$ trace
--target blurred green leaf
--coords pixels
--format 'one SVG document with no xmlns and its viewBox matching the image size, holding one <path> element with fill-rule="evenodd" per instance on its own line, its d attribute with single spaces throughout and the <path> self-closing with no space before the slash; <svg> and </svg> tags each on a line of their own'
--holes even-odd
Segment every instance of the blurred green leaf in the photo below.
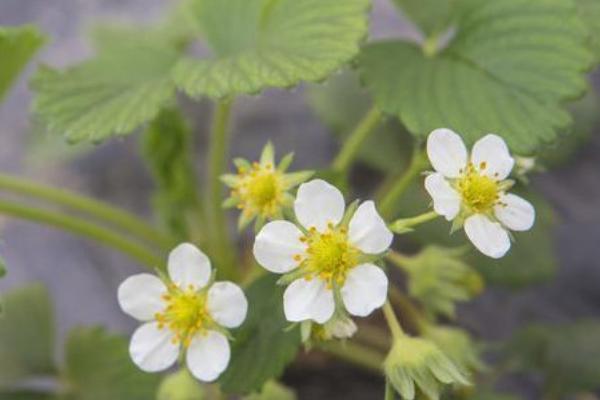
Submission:
<svg viewBox="0 0 600 400">
<path fill-rule="evenodd" d="M 532 324 L 517 332 L 507 348 L 508 357 L 522 370 L 540 373 L 543 375 L 546 393 L 556 398 L 561 398 L 565 395 L 585 391 L 594 391 L 600 389 L 600 326 L 600 320 L 584 320 L 575 323 L 562 325 L 548 324 Z"/>
<path fill-rule="evenodd" d="M 35 26 L 28 26 L 9 28 L 0 27 L 0 101 L 2 100 L 14 81 L 20 74 L 35 53 L 43 44 L 45 40 L 43 36 Z"/>
<path fill-rule="evenodd" d="M 295 357 L 301 342 L 299 328 L 289 329 L 290 323 L 286 321 L 283 311 L 283 294 L 284 288 L 276 284 L 278 277 L 271 274 L 260 278 L 249 287 L 246 292 L 250 307 L 247 319 L 240 329 L 235 331 L 230 365 L 220 379 L 222 389 L 228 392 L 242 394 L 260 390 L 265 383 L 280 376 L 286 367 Z"/>
<path fill-rule="evenodd" d="M 13 391 L 15 392 L 10 391 L 4 392 L 0 391 L 0 400 L 59 400 L 59 398 L 52 394 L 38 392 L 28 391 Z"/>
<path fill-rule="evenodd" d="M 21 380 L 35 376 L 51 374 L 56 370 L 54 359 L 54 332 L 53 313 L 50 299 L 46 290 L 42 285 L 31 285 L 8 292 L 4 297 L 4 315 L 0 322 L 0 387 L 7 386 L 17 383 Z"/>
<path fill-rule="evenodd" d="M 310 85 L 307 93 L 310 104 L 319 117 L 334 134 L 342 141 L 348 137 L 373 104 L 371 97 L 360 85 L 357 75 L 350 70 L 329 79 L 325 85 Z M 387 172 L 400 170 L 405 165 L 411 151 L 411 138 L 395 119 L 385 119 L 367 139 L 360 148 L 357 158 L 372 168 Z"/>
<path fill-rule="evenodd" d="M 162 382 L 158 391 L 157 400 L 202 400 L 207 398 L 204 388 L 200 382 L 194 378 L 186 368 L 184 368 L 179 371 L 166 377 Z"/>
<path fill-rule="evenodd" d="M 163 225 L 181 240 L 189 237 L 188 226 L 187 222 L 190 218 L 190 214 L 198 205 L 199 199 L 196 191 L 197 181 L 192 160 L 192 137 L 191 132 L 180 112 L 175 109 L 164 109 L 151 123 L 143 138 L 143 155 L 156 183 L 156 190 L 153 199 L 153 205 Z"/>
<path fill-rule="evenodd" d="M 597 62 L 600 62 L 600 2 L 596 0 L 575 0 L 575 3 L 581 18 L 587 27 L 589 32 L 589 40 L 590 46 L 595 56 Z"/>
<path fill-rule="evenodd" d="M 118 40 L 109 35 L 96 37 L 96 46 L 99 50 L 98 57 L 64 71 L 59 71 L 43 66 L 35 76 L 32 82 L 33 89 L 38 93 L 33 107 L 52 132 L 60 133 L 73 143 L 84 140 L 97 142 L 114 135 L 124 135 L 130 133 L 142 124 L 154 118 L 163 107 L 174 100 L 175 87 L 170 78 L 170 72 L 179 56 L 178 51 L 167 43 L 151 39 L 152 35 L 146 38 L 142 31 L 130 36 L 120 36 Z"/>
<path fill-rule="evenodd" d="M 469 144 L 490 132 L 494 132 L 504 137 L 513 151 L 526 156 L 543 145 L 556 140 L 558 131 L 572 123 L 569 114 L 562 106 L 563 101 L 582 95 L 587 88 L 586 73 L 593 59 L 585 44 L 586 31 L 570 0 L 505 0 L 500 1 L 467 1 L 462 5 L 456 33 L 447 48 L 435 54 L 425 54 L 422 49 L 413 44 L 400 41 L 387 41 L 370 44 L 364 50 L 359 61 L 361 75 L 367 87 L 383 111 L 398 116 L 411 133 L 423 138 L 436 128 L 447 127 L 461 133 Z"/>
<path fill-rule="evenodd" d="M 4 260 L 2 256 L 0 254 L 0 278 L 4 277 L 6 274 L 6 265 Z"/>
<path fill-rule="evenodd" d="M 466 246 L 472 250 L 465 258 L 466 262 L 482 274 L 486 283 L 514 288 L 519 288 L 548 281 L 554 277 L 558 264 L 556 257 L 553 233 L 555 225 L 555 219 L 553 210 L 550 204 L 532 190 L 523 190 L 514 192 L 530 201 L 536 209 L 536 223 L 530 231 L 515 233 L 515 240 L 508 254 L 499 260 L 492 259 L 477 252 L 466 238 L 462 230 L 450 235 L 451 224 L 441 218 L 424 224 L 406 237 L 427 245 L 436 244 L 447 246 Z M 406 194 L 397 207 L 402 217 L 407 217 L 424 212 L 432 200 L 424 190 L 422 181 L 418 181 Z"/>
<path fill-rule="evenodd" d="M 425 36 L 437 35 L 441 33 L 449 27 L 453 18 L 458 0 L 393 0 L 400 10 L 421 29 Z"/>
<path fill-rule="evenodd" d="M 296 400 L 297 396 L 293 390 L 287 387 L 282 384 L 275 381 L 270 381 L 265 384 L 260 393 L 256 394 L 252 394 L 244 398 L 244 400 Z"/>
<path fill-rule="evenodd" d="M 68 382 L 69 393 L 66 397 L 70 400 L 103 400 L 114 399 L 143 400 L 154 399 L 160 380 L 158 375 L 144 373 L 135 366 L 130 359 L 127 341 L 122 337 L 108 333 L 102 328 L 77 328 L 72 331 L 67 339 L 65 361 L 65 377 Z"/>
<path fill-rule="evenodd" d="M 562 135 L 556 143 L 540 152 L 538 159 L 538 163 L 543 167 L 553 168 L 572 160 L 578 151 L 590 140 L 595 128 L 600 126 L 600 100 L 598 94 L 591 90 L 584 98 L 570 105 L 570 110 L 573 116 L 573 125 L 569 130 L 570 134 Z"/>
<path fill-rule="evenodd" d="M 179 63 L 173 75 L 178 87 L 193 97 L 221 98 L 241 94 L 255 94 L 268 87 L 291 87 L 303 81 L 320 81 L 348 62 L 358 53 L 360 42 L 367 34 L 369 0 L 267 0 L 191 0 L 189 12 L 196 17 L 196 22 L 212 52 L 211 57 L 203 59 L 186 58 Z"/>
</svg>

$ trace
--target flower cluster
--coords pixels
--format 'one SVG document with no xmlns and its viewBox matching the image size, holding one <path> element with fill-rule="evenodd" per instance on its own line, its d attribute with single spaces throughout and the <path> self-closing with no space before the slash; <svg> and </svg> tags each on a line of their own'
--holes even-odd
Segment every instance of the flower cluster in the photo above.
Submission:
<svg viewBox="0 0 600 400">
<path fill-rule="evenodd" d="M 267 144 L 258 163 L 251 164 L 244 160 L 236 160 L 239 174 L 222 176 L 223 181 L 233 189 L 225 205 L 241 208 L 240 229 L 256 218 L 259 230 L 252 249 L 256 261 L 268 271 L 283 275 L 278 282 L 286 287 L 283 297 L 284 314 L 288 321 L 300 324 L 304 341 L 350 338 L 358 329 L 351 317 L 365 317 L 386 303 L 389 282 L 380 262 L 393 242 L 393 235 L 372 201 L 355 202 L 347 206 L 343 195 L 337 188 L 319 178 L 303 184 L 313 172 L 285 173 L 293 157 L 289 155 L 276 167 L 273 147 Z M 170 253 L 167 266 L 168 276 L 135 275 L 123 282 L 118 291 L 119 302 L 124 312 L 144 323 L 132 336 L 130 350 L 133 361 L 144 371 L 153 372 L 168 369 L 182 354 L 192 375 L 202 381 L 214 381 L 228 366 L 230 355 L 228 328 L 238 328 L 246 318 L 248 303 L 242 290 L 233 282 L 214 282 L 209 258 L 192 244 L 183 243 Z M 502 139 L 494 135 L 487 135 L 476 143 L 470 156 L 459 136 L 448 129 L 438 129 L 429 136 L 427 151 L 435 171 L 427 176 L 424 185 L 432 197 L 434 212 L 454 221 L 454 229 L 464 226 L 467 236 L 482 253 L 495 258 L 502 257 L 510 247 L 509 230 L 527 230 L 533 225 L 535 213 L 531 204 L 517 196 L 507 193 L 513 182 L 507 179 L 515 163 Z M 469 348 L 469 337 L 451 330 L 428 330 L 429 339 L 408 337 L 397 329 L 393 330 L 395 342 L 385 363 L 385 371 L 393 386 L 406 398 L 414 398 L 417 389 L 436 399 L 442 384 L 468 383 L 462 373 L 478 366 L 476 355 L 461 357 L 454 352 L 452 361 L 436 346 L 435 342 L 460 344 L 463 349 Z M 469 288 L 482 286 L 478 276 L 458 258 L 460 254 L 453 250 L 431 247 L 414 258 L 391 252 L 388 256 L 411 276 L 411 294 L 419 299 L 434 313 L 452 315 L 455 301 L 470 298 Z M 295 197 L 289 191 L 300 184 Z M 413 218 L 411 223 L 422 222 L 421 218 Z"/>
<path fill-rule="evenodd" d="M 487 135 L 474 144 L 470 157 L 460 136 L 448 129 L 438 129 L 431 133 L 427 142 L 427 153 L 435 172 L 426 177 L 425 186 L 433 200 L 434 210 L 449 221 L 454 220 L 454 230 L 464 226 L 466 235 L 479 251 L 492 258 L 500 258 L 506 254 L 511 244 L 509 231 L 527 231 L 533 226 L 536 212 L 530 203 L 518 196 L 507 192 L 514 183 L 507 179 L 513 168 L 515 162 L 502 138 L 492 134 Z"/>
</svg>

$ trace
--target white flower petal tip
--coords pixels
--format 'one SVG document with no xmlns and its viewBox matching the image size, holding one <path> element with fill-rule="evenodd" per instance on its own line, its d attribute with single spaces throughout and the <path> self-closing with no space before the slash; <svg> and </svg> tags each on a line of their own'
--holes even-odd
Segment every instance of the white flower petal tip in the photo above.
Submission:
<svg viewBox="0 0 600 400">
<path fill-rule="evenodd" d="M 296 256 L 303 255 L 306 249 L 306 245 L 300 240 L 303 235 L 301 231 L 291 222 L 283 221 L 273 221 L 263 227 L 256 237 L 253 249 L 254 255 L 258 263 L 266 269 L 272 272 L 282 274 L 290 271 L 297 267 L 299 263 Z"/>
<path fill-rule="evenodd" d="M 464 226 L 465 232 L 469 239 L 480 252 L 489 257 L 498 259 L 504 256 L 510 248 L 511 244 L 509 234 L 501 224 L 493 221 L 484 215 L 476 214 L 466 219 Z"/>
<path fill-rule="evenodd" d="M 208 292 L 207 307 L 211 316 L 218 324 L 227 328 L 236 328 L 240 326 L 246 318 L 248 307 L 248 301 L 242 289 L 234 283 L 225 281 L 227 282 L 216 282 L 210 288 Z"/>
<path fill-rule="evenodd" d="M 178 287 L 185 288 L 192 286 L 198 289 L 204 287 L 209 281 L 211 273 L 211 264 L 209 258 L 193 244 L 187 243 L 182 243 L 172 250 L 168 258 L 168 271 L 171 279 Z"/>
<path fill-rule="evenodd" d="M 427 145 L 427 151 L 428 157 L 434 169 L 443 175 L 450 178 L 455 178 L 459 176 L 461 171 L 467 163 L 467 150 L 461 137 L 451 130 L 447 129 L 436 129 L 428 136 Z"/>
<path fill-rule="evenodd" d="M 199 334 L 194 337 L 191 342 L 187 352 L 186 363 L 192 375 L 201 381 L 206 382 L 214 382 L 228 366 L 230 359 L 230 347 L 226 337 L 220 333 L 213 331 L 208 331 L 205 335 Z"/>
<path fill-rule="evenodd" d="M 353 216 L 349 224 L 349 238 L 350 242 L 363 252 L 367 254 L 378 254 L 387 250 L 390 246 L 393 240 L 393 234 L 387 227 L 385 222 L 377 211 L 373 201 L 367 201 L 360 205 Z"/>
<path fill-rule="evenodd" d="M 535 222 L 535 218 L 536 214 L 533 205 L 519 196 L 512 194 L 506 194 L 501 199 L 499 205 L 495 206 L 495 215 L 501 223 L 509 229 L 515 231 L 526 231 L 532 228 Z"/>
<path fill-rule="evenodd" d="M 160 279 L 153 275 L 149 274 L 138 274 L 128 278 L 119 286 L 118 293 L 118 301 L 121 308 L 125 313 L 140 321 L 148 321 L 152 320 L 157 312 L 161 311 L 164 306 L 161 298 L 167 291 L 167 287 Z"/>
<path fill-rule="evenodd" d="M 386 302 L 388 287 L 388 279 L 382 269 L 372 264 L 361 264 L 350 271 L 348 275 L 345 283 L 341 290 L 342 298 L 345 306 L 349 313 L 355 316 L 364 317 L 369 315 L 376 309 L 381 307 Z"/>
<path fill-rule="evenodd" d="M 319 279 L 306 280 L 302 278 L 292 282 L 284 292 L 284 312 L 287 320 L 291 322 L 299 322 L 307 320 L 312 320 L 318 323 L 323 324 L 331 318 L 334 312 L 335 304 L 332 290 L 327 288 L 327 284 Z"/>
<path fill-rule="evenodd" d="M 146 372 L 158 372 L 169 368 L 175 363 L 179 355 L 179 345 L 172 342 L 173 334 L 167 329 L 158 329 L 158 323 L 153 322 L 144 324 L 135 331 L 131 339 L 129 350 L 133 362 L 141 369 Z"/>
<path fill-rule="evenodd" d="M 514 158 L 511 156 L 506 142 L 499 136 L 492 134 L 488 134 L 476 142 L 473 147 L 471 157 L 471 161 L 475 166 L 479 166 L 483 164 L 487 167 L 482 172 L 492 178 L 499 180 L 507 179 L 515 164 Z"/>
<path fill-rule="evenodd" d="M 327 229 L 329 224 L 337 225 L 342 220 L 345 209 L 345 202 L 342 193 L 334 186 L 320 179 L 316 179 L 303 184 L 299 187 L 294 205 L 295 214 L 299 222 L 307 229 L 313 227 L 322 233 Z"/>
<path fill-rule="evenodd" d="M 445 217 L 449 221 L 455 218 L 459 213 L 461 205 L 461 199 L 460 194 L 453 189 L 441 173 L 434 173 L 427 176 L 425 180 L 425 187 L 430 196 L 432 197 L 434 209 L 436 213 Z"/>
</svg>

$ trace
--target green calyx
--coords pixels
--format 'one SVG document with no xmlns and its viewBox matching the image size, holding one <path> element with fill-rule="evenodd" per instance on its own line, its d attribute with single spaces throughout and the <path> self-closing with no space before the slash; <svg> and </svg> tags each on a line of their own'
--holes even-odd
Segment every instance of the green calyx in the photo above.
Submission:
<svg viewBox="0 0 600 400">
<path fill-rule="evenodd" d="M 405 336 L 397 338 L 384 363 L 385 376 L 404 400 L 414 400 L 419 392 L 424 394 L 432 400 L 438 400 L 441 392 L 445 385 L 470 385 L 469 381 L 459 369 L 438 347 L 435 343 L 426 339 Z"/>
</svg>

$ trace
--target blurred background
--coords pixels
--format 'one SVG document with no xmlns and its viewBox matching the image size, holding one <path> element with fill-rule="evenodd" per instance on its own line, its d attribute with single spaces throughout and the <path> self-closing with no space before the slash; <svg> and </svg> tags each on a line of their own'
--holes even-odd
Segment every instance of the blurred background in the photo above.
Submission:
<svg viewBox="0 0 600 400">
<path fill-rule="evenodd" d="M 594 121 L 600 117 L 600 108 L 592 108 L 583 116 L 595 127 L 569 160 L 533 178 L 533 184 L 556 209 L 557 220 L 553 239 L 558 258 L 558 271 L 544 273 L 551 278 L 522 289 L 492 287 L 481 297 L 459 308 L 459 322 L 477 337 L 489 340 L 505 339 L 526 322 L 563 322 L 600 317 L 600 135 L 595 134 L 600 128 Z M 135 322 L 121 313 L 116 302 L 116 288 L 123 279 L 141 268 L 122 256 L 88 241 L 41 226 L 0 217 L 0 252 L 9 266 L 9 274 L 0 283 L 0 294 L 29 282 L 42 282 L 51 292 L 61 337 L 74 326 L 100 324 L 114 331 L 126 333 L 133 331 Z M 136 135 L 95 146 L 69 148 L 61 138 L 47 135 L 30 114 L 32 95 L 26 83 L 36 66 L 34 62 L 0 107 L 0 170 L 5 173 L 27 176 L 46 183 L 75 190 L 123 207 L 141 215 L 149 215 L 152 186 L 149 174 L 139 158 Z M 338 147 L 335 138 L 319 120 L 308 104 L 305 87 L 288 91 L 271 91 L 259 97 L 242 99 L 236 104 L 232 155 L 255 159 L 267 140 L 272 140 L 280 154 L 290 151 L 296 152 L 295 167 L 312 169 L 327 166 Z M 86 34 L 95 22 L 108 21 L 144 23 L 157 19 L 169 2 L 158 0 L 0 0 L 0 25 L 37 24 L 52 40 L 39 54 L 38 61 L 58 67 L 70 65 L 91 56 Z M 335 368 L 289 371 L 284 380 L 298 389 L 300 399 L 325 398 L 356 399 L 378 398 L 382 390 L 381 379 L 340 364 Z M 372 37 L 379 38 L 398 35 L 416 37 L 416 30 L 398 15 L 389 1 L 377 0 L 373 12 Z M 540 398 L 535 376 L 514 376 L 502 382 L 503 386 L 530 399 Z M 206 104 L 187 103 L 188 115 L 194 116 L 197 135 L 199 150 L 204 147 L 210 107 Z M 376 176 L 368 166 L 359 166 L 353 174 L 357 182 L 368 182 Z M 529 265 L 519 265 L 524 271 Z"/>
</svg>

